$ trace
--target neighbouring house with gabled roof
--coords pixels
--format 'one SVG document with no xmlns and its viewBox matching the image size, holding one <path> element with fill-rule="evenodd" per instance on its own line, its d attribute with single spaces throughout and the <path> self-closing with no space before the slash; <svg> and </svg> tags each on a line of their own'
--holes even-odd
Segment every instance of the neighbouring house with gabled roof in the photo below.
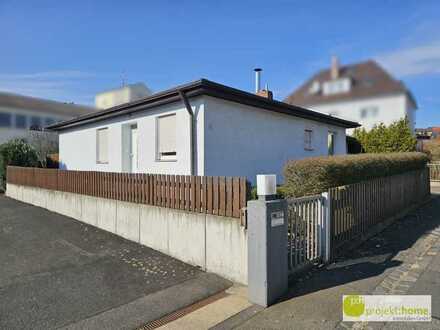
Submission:
<svg viewBox="0 0 440 330">
<path fill-rule="evenodd" d="M 272 173 L 282 176 L 283 166 L 287 160 L 323 155 L 346 154 L 346 129 L 357 127 L 357 123 L 294 106 L 272 99 L 271 93 L 261 90 L 254 94 L 219 84 L 205 79 L 157 93 L 137 101 L 124 104 L 56 124 L 47 128 L 59 132 L 60 168 L 74 170 L 216 176 L 245 176 L 253 183 L 257 174 Z"/>
<path fill-rule="evenodd" d="M 383 123 L 387 125 L 399 119 L 407 117 L 413 131 L 415 126 L 417 104 L 411 93 L 402 82 L 395 79 L 378 64 L 372 60 L 355 64 L 340 66 L 337 58 L 333 56 L 330 68 L 318 72 L 308 80 L 300 87 L 289 95 L 284 101 L 289 104 L 305 107 L 323 113 L 353 121 L 359 122 L 366 130 L 370 129 L 376 124 Z"/>
</svg>

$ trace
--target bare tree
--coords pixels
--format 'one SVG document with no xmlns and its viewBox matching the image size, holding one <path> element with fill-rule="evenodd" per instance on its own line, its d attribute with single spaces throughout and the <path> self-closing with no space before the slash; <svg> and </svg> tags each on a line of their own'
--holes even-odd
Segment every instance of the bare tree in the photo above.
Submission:
<svg viewBox="0 0 440 330">
<path fill-rule="evenodd" d="M 26 140 L 33 146 L 36 151 L 38 156 L 38 160 L 42 168 L 47 168 L 47 157 L 51 154 L 58 153 L 58 134 L 54 132 L 45 131 L 37 130 L 29 130 Z"/>
</svg>

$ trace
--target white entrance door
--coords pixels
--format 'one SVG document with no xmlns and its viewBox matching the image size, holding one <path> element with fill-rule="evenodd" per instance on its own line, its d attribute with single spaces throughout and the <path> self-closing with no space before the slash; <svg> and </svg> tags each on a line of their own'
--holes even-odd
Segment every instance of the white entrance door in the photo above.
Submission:
<svg viewBox="0 0 440 330">
<path fill-rule="evenodd" d="M 137 125 L 135 124 L 130 126 L 130 172 L 134 173 L 138 172 L 138 138 Z"/>
</svg>

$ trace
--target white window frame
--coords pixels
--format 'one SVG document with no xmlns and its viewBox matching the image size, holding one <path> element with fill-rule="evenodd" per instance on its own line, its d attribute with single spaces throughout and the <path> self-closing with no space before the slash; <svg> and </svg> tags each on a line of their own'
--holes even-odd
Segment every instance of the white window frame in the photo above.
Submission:
<svg viewBox="0 0 440 330">
<path fill-rule="evenodd" d="M 177 114 L 175 113 L 170 113 L 168 114 L 167 114 L 156 117 L 156 161 L 161 162 L 176 162 L 177 160 Z M 174 116 L 175 120 L 175 132 L 176 136 L 175 143 L 175 151 L 168 151 L 170 152 L 174 152 L 174 154 L 166 155 L 162 154 L 160 148 L 160 119 L 167 117 L 172 117 L 170 116 Z"/>
<path fill-rule="evenodd" d="M 305 129 L 304 132 L 304 150 L 309 151 L 313 151 L 313 130 L 311 129 Z"/>
<path fill-rule="evenodd" d="M 349 78 L 339 78 L 341 79 L 327 81 L 323 83 L 322 90 L 323 88 L 323 94 L 326 95 L 330 95 L 349 92 L 351 88 L 351 79 Z"/>
<path fill-rule="evenodd" d="M 109 162 L 109 134 L 108 127 L 103 127 L 96 130 L 96 163 L 99 164 L 108 164 Z M 108 159 L 100 159 L 100 132 L 103 132 L 101 131 L 106 131 L 107 135 L 106 158 Z"/>
</svg>

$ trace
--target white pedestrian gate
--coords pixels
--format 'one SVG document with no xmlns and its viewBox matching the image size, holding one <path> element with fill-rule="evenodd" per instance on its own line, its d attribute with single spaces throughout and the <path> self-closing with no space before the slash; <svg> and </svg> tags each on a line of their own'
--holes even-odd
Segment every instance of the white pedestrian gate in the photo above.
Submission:
<svg viewBox="0 0 440 330">
<path fill-rule="evenodd" d="M 326 249 L 328 241 L 327 239 L 329 232 L 329 226 L 326 226 L 326 220 L 328 217 L 326 203 L 326 192 L 322 195 L 318 195 L 296 198 L 287 199 L 288 205 L 288 257 L 289 273 L 293 273 L 301 270 L 310 265 L 316 264 L 324 260 L 328 260 Z"/>
</svg>

